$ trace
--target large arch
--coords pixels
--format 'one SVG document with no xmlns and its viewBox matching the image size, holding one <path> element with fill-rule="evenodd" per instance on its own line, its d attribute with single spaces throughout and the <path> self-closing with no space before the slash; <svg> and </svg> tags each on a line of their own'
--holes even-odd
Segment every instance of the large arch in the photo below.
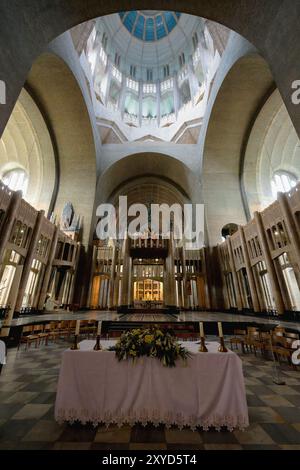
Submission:
<svg viewBox="0 0 300 470">
<path fill-rule="evenodd" d="M 284 171 L 293 175 L 299 180 L 300 178 L 300 142 L 278 90 L 275 90 L 268 99 L 260 111 L 251 131 L 245 154 L 243 173 L 244 186 L 251 215 L 257 210 L 262 210 L 274 201 L 274 197 L 272 193 L 271 182 L 273 176 L 276 171 Z"/>
<path fill-rule="evenodd" d="M 81 91 L 74 76 L 63 60 L 50 53 L 43 53 L 35 62 L 29 74 L 26 84 L 46 119 L 54 143 L 59 171 L 59 182 L 54 209 L 54 213 L 59 217 L 66 202 L 71 201 L 77 214 L 83 216 L 83 234 L 82 238 L 84 246 L 88 244 L 90 237 L 91 220 L 93 211 L 96 185 L 96 155 L 92 129 L 89 117 Z"/>
<path fill-rule="evenodd" d="M 204 142 L 202 176 L 203 201 L 205 205 L 209 244 L 214 245 L 221 241 L 221 228 L 228 223 L 242 224 L 246 222 L 247 216 L 244 205 L 240 177 L 240 165 L 249 131 L 249 126 L 257 112 L 257 110 L 274 85 L 272 75 L 268 66 L 264 59 L 256 53 L 248 53 L 234 64 L 225 77 L 220 86 L 210 113 Z"/>
<path fill-rule="evenodd" d="M 25 198 L 29 203 L 39 210 L 43 209 L 47 214 L 51 208 L 51 203 L 56 181 L 56 168 L 54 151 L 50 135 L 44 119 L 37 105 L 24 88 L 21 93 L 10 118 L 0 142 L 0 177 L 2 177 L 9 171 L 20 169 L 24 170 L 28 176 L 28 188 Z"/>
<path fill-rule="evenodd" d="M 185 165 L 174 158 L 166 155 L 155 153 L 138 153 L 123 158 L 108 168 L 100 177 L 98 181 L 96 199 L 98 204 L 109 201 L 118 190 L 124 185 L 139 178 L 159 178 L 172 185 L 180 191 L 185 197 L 193 202 L 200 202 L 200 182 L 196 175 Z"/>
<path fill-rule="evenodd" d="M 0 19 L 2 41 L 6 46 L 0 56 L 1 70 L 1 79 L 5 81 L 7 88 L 7 105 L 1 108 L 0 123 L 0 132 L 3 130 L 32 63 L 52 39 L 72 27 L 92 18 L 130 9 L 165 9 L 179 11 L 204 17 L 222 24 L 244 36 L 258 48 L 270 65 L 276 82 L 298 133 L 300 132 L 300 114 L 297 107 L 291 100 L 291 85 L 294 80 L 299 79 L 300 73 L 300 64 L 298 60 L 300 53 L 299 30 L 300 3 L 287 0 L 269 0 L 249 2 L 239 0 L 224 3 L 218 0 L 204 0 L 200 2 L 187 2 L 183 0 L 134 0 L 130 2 L 122 0 L 108 3 L 103 0 L 73 0 L 69 2 L 53 2 L 49 0 L 34 0 L 25 4 L 21 8 L 17 0 L 2 1 Z M 17 29 L 18 35 L 13 34 Z M 26 54 L 23 53 L 26 46 Z"/>
</svg>

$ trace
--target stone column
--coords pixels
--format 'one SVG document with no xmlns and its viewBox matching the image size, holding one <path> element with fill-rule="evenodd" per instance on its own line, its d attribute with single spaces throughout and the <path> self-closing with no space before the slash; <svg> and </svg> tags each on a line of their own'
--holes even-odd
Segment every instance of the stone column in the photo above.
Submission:
<svg viewBox="0 0 300 470">
<path fill-rule="evenodd" d="M 243 254 L 245 262 L 246 270 L 250 289 L 254 312 L 260 312 L 260 305 L 256 288 L 256 286 L 253 272 L 248 251 L 244 232 L 243 228 L 239 225 L 239 231 L 241 242 Z"/>
<path fill-rule="evenodd" d="M 142 110 L 143 92 L 143 84 L 141 80 L 139 82 L 139 126 L 141 126 L 142 122 Z"/>
<path fill-rule="evenodd" d="M 133 262 L 131 256 L 129 259 L 129 266 L 128 285 L 128 305 L 132 305 L 133 303 Z"/>
<path fill-rule="evenodd" d="M 22 191 L 17 191 L 12 195 L 9 206 L 5 215 L 5 218 L 2 227 L 0 241 L 0 263 L 2 263 L 5 252 L 13 227 L 14 223 L 22 198 Z"/>
<path fill-rule="evenodd" d="M 122 78 L 121 91 L 119 98 L 119 105 L 118 103 L 119 108 L 122 118 L 124 117 L 125 102 L 126 94 L 126 78 L 124 74 L 122 74 Z"/>
<path fill-rule="evenodd" d="M 92 293 L 93 284 L 95 269 L 97 258 L 97 246 L 95 245 L 93 245 L 92 261 L 91 266 L 91 270 L 89 283 L 89 287 L 87 301 L 87 308 L 91 307 L 90 306 Z"/>
<path fill-rule="evenodd" d="M 55 226 L 50 250 L 44 275 L 41 291 L 39 296 L 38 307 L 39 310 L 43 310 L 47 295 L 49 286 L 49 283 L 51 275 L 52 270 L 52 266 L 55 256 L 58 238 L 58 236 L 59 230 L 57 226 Z"/>
<path fill-rule="evenodd" d="M 176 305 L 175 296 L 176 292 L 175 283 L 175 276 L 174 255 L 174 236 L 173 232 L 170 233 L 169 246 L 168 255 L 166 261 L 167 274 L 168 282 L 168 291 L 169 295 L 168 304 L 170 306 L 174 306 Z"/>
<path fill-rule="evenodd" d="M 112 66 L 109 55 L 108 57 L 107 55 L 107 82 L 105 94 L 105 106 L 107 106 L 109 99 L 109 94 L 111 81 L 112 73 Z"/>
<path fill-rule="evenodd" d="M 174 109 L 176 118 L 177 120 L 179 110 L 180 108 L 180 100 L 178 84 L 178 76 L 177 71 L 174 77 L 173 81 L 174 85 L 173 89 L 174 99 Z"/>
<path fill-rule="evenodd" d="M 220 268 L 222 281 L 223 287 L 222 292 L 223 290 L 223 294 L 224 306 L 226 310 L 229 310 L 230 308 L 230 299 L 229 295 L 226 281 L 226 277 L 224 273 L 224 264 L 222 263 L 221 250 L 221 249 L 218 245 L 218 257 Z"/>
<path fill-rule="evenodd" d="M 16 305 L 16 311 L 20 311 L 27 283 L 31 268 L 36 252 L 37 245 L 40 238 L 41 227 L 44 217 L 45 212 L 42 210 L 38 212 L 36 221 L 30 243 L 26 258 L 25 259 L 23 271 L 18 294 Z"/>
<path fill-rule="evenodd" d="M 186 267 L 186 262 L 185 249 L 186 248 L 182 247 L 181 252 L 182 271 L 182 275 L 183 291 L 183 308 L 188 308 L 187 289 Z"/>
<path fill-rule="evenodd" d="M 280 205 L 281 210 L 283 214 L 285 223 L 287 229 L 288 235 L 293 247 L 294 256 L 294 260 L 291 260 L 299 288 L 300 290 L 300 238 L 298 230 L 292 213 L 290 207 L 287 195 L 283 193 L 278 193 L 278 201 Z"/>
<path fill-rule="evenodd" d="M 234 261 L 232 246 L 230 238 L 228 238 L 228 244 L 230 263 L 232 271 L 232 275 L 236 300 L 237 307 L 238 311 L 242 311 L 243 307 L 242 305 L 242 301 L 240 289 Z"/>
<path fill-rule="evenodd" d="M 254 212 L 254 217 L 256 224 L 258 232 L 261 247 L 263 256 L 265 261 L 269 278 L 277 312 L 279 315 L 284 313 L 285 309 L 280 287 L 276 273 L 276 271 L 270 251 L 264 227 L 262 221 L 261 216 L 258 212 Z"/>
<path fill-rule="evenodd" d="M 121 289 L 121 306 L 127 308 L 129 304 L 129 299 L 128 295 L 129 291 L 128 289 L 129 283 L 130 257 L 129 248 L 130 240 L 127 233 L 126 232 L 123 242 L 122 250 L 123 268 L 122 276 Z"/>
<path fill-rule="evenodd" d="M 69 298 L 68 303 L 71 304 L 73 303 L 74 297 L 75 284 L 80 255 L 80 247 L 81 249 L 80 243 L 77 243 L 76 250 L 76 252 L 74 256 L 73 271 L 70 287 L 69 292 Z"/>
<path fill-rule="evenodd" d="M 19 287 L 22 275 L 23 267 L 23 265 L 17 265 L 16 267 L 16 271 L 14 277 L 11 287 L 8 299 L 8 302 L 7 302 L 10 307 L 7 318 L 5 320 L 2 328 L 1 329 L 0 335 L 1 337 L 5 337 L 9 336 L 11 321 L 12 321 L 15 309 Z"/>
<path fill-rule="evenodd" d="M 108 309 L 113 309 L 115 305 L 114 300 L 114 295 L 115 279 L 116 259 L 117 252 L 115 244 L 113 245 L 112 256 L 112 261 L 110 274 L 109 289 Z"/>
<path fill-rule="evenodd" d="M 189 63 L 188 66 L 188 79 L 190 88 L 191 96 L 192 102 L 198 90 L 198 83 L 194 72 L 193 65 Z"/>
<path fill-rule="evenodd" d="M 156 83 L 157 89 L 157 123 L 159 127 L 160 125 L 160 117 L 161 119 L 160 112 L 160 103 L 161 99 L 160 86 L 160 82 L 158 79 Z"/>
</svg>

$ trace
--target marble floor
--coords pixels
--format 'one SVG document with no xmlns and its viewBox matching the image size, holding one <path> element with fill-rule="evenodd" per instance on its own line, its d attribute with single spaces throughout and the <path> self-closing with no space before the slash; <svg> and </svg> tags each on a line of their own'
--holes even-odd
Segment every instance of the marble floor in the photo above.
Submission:
<svg viewBox="0 0 300 470">
<path fill-rule="evenodd" d="M 0 376 L 0 449 L 73 449 L 118 450 L 129 449 L 158 450 L 162 449 L 175 450 L 236 450 L 277 449 L 300 450 L 300 370 L 296 371 L 286 365 L 282 365 L 280 371 L 281 378 L 285 380 L 285 385 L 275 385 L 273 381 L 273 363 L 253 354 L 241 355 L 245 377 L 250 424 L 246 431 L 220 432 L 212 430 L 208 432 L 172 429 L 136 426 L 119 428 L 113 425 L 108 428 L 77 425 L 58 425 L 54 419 L 54 404 L 62 351 L 69 345 L 63 340 L 27 350 L 10 349 L 8 353 L 8 361 Z"/>
<path fill-rule="evenodd" d="M 33 316 L 17 318 L 12 321 L 12 326 L 25 325 L 29 323 L 35 323 L 47 321 L 78 320 L 94 320 L 111 321 L 146 322 L 150 321 L 159 322 L 197 322 L 201 321 L 206 322 L 215 322 L 219 321 L 226 322 L 244 322 L 264 324 L 276 324 L 291 329 L 295 330 L 300 332 L 300 323 L 281 321 L 278 319 L 259 318 L 259 316 L 244 315 L 215 312 L 200 312 L 188 311 L 182 312 L 178 315 L 173 315 L 156 313 L 150 314 L 136 313 L 132 314 L 120 315 L 113 311 L 88 311 L 72 312 L 61 310 Z"/>
</svg>

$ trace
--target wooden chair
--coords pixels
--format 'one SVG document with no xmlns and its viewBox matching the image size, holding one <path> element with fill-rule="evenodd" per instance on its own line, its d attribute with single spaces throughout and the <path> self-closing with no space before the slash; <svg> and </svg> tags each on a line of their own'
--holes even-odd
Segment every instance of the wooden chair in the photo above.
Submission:
<svg viewBox="0 0 300 470">
<path fill-rule="evenodd" d="M 33 334 L 37 335 L 39 338 L 38 345 L 41 344 L 41 343 L 43 340 L 46 346 L 48 343 L 49 333 L 45 332 L 44 329 L 44 325 L 34 325 L 33 332 Z"/>
<path fill-rule="evenodd" d="M 232 350 L 233 348 L 234 344 L 236 349 L 238 350 L 238 346 L 240 343 L 243 354 L 245 352 L 244 345 L 245 338 L 247 333 L 246 330 L 236 329 L 234 331 L 234 337 L 233 337 L 229 339 Z"/>
<path fill-rule="evenodd" d="M 247 334 L 244 339 L 244 345 L 245 345 L 248 352 L 254 352 L 255 356 L 258 349 L 263 353 L 264 346 L 262 340 L 261 342 L 260 333 L 256 327 L 247 327 Z"/>
<path fill-rule="evenodd" d="M 39 337 L 38 335 L 33 333 L 33 325 L 28 325 L 23 327 L 22 334 L 20 341 L 18 345 L 18 351 L 22 343 L 26 345 L 26 349 L 28 349 L 32 343 L 36 343 L 35 344 L 36 349 L 38 346 Z"/>
</svg>

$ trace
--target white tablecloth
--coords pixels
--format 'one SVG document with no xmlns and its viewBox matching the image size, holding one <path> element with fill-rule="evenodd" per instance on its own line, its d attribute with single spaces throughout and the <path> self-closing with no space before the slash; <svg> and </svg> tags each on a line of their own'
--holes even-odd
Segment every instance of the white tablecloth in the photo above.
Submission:
<svg viewBox="0 0 300 470">
<path fill-rule="evenodd" d="M 168 368 L 162 365 L 158 359 L 145 357 L 137 359 L 135 363 L 129 360 L 119 362 L 112 351 L 93 352 L 95 341 L 86 341 L 80 342 L 80 350 L 76 351 L 66 350 L 63 354 L 58 384 L 55 411 L 55 417 L 58 422 L 69 421 L 79 421 L 84 424 L 88 422 L 95 424 L 102 423 L 133 424 L 139 422 L 145 424 L 149 422 L 156 424 L 163 423 L 169 426 L 174 424 L 180 427 L 188 426 L 194 429 L 197 425 L 207 429 L 212 426 L 218 429 L 224 426 L 231 430 L 235 428 L 243 429 L 248 426 L 248 414 L 241 359 L 234 352 L 218 353 L 218 343 L 207 343 L 209 353 L 199 353 L 197 344 L 190 342 L 184 342 L 184 346 L 192 352 L 192 356 L 185 365 L 180 359 L 174 368 Z M 113 341 L 101 341 L 102 347 L 106 348 L 113 344 Z"/>
</svg>

